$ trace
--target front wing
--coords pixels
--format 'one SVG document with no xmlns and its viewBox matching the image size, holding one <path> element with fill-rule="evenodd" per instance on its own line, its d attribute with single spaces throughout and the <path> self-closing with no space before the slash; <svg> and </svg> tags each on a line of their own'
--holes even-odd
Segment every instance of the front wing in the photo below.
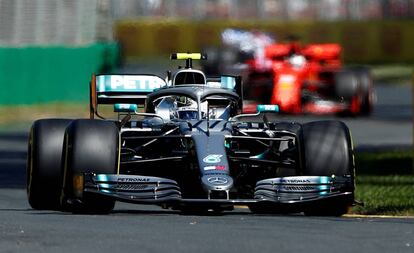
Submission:
<svg viewBox="0 0 414 253">
<path fill-rule="evenodd" d="M 190 199 L 182 198 L 180 188 L 176 181 L 164 178 L 144 176 L 107 174 L 95 174 L 90 173 L 82 175 L 84 176 L 83 192 L 87 194 L 95 194 L 104 195 L 120 201 L 139 204 L 151 204 L 166 207 L 178 208 L 186 206 L 194 206 L 210 208 L 219 208 L 232 207 L 236 205 L 259 206 L 264 206 L 283 211 L 300 211 L 312 206 L 319 205 L 328 205 L 343 204 L 352 205 L 354 201 L 352 178 L 347 176 L 336 177 L 318 176 L 298 176 L 266 179 L 257 182 L 253 198 L 249 199 Z"/>
</svg>

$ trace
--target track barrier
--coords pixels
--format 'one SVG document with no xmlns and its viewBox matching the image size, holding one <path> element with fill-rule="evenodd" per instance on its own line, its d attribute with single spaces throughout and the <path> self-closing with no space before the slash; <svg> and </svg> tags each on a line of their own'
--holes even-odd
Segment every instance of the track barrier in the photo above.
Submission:
<svg viewBox="0 0 414 253">
<path fill-rule="evenodd" d="M 44 47 L 36 46 L 30 47 L 0 48 L 0 105 L 27 104 L 41 103 L 58 101 L 83 102 L 88 101 L 89 97 L 88 88 L 88 84 L 93 73 L 108 73 L 114 68 L 118 61 L 118 57 L 119 49 L 117 43 L 98 43 L 82 47 L 72 47 L 64 46 Z"/>
</svg>

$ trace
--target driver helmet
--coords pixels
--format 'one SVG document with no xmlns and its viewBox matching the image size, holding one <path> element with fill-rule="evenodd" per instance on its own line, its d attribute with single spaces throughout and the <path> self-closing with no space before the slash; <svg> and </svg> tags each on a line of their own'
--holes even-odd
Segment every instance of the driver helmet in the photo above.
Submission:
<svg viewBox="0 0 414 253">
<path fill-rule="evenodd" d="M 177 118 L 185 120 L 189 120 L 198 119 L 198 112 L 196 108 L 190 107 L 178 107 L 176 113 L 177 111 Z"/>
<path fill-rule="evenodd" d="M 300 68 L 305 64 L 306 60 L 306 58 L 302 55 L 294 54 L 290 56 L 288 60 L 289 62 L 293 67 Z"/>
</svg>

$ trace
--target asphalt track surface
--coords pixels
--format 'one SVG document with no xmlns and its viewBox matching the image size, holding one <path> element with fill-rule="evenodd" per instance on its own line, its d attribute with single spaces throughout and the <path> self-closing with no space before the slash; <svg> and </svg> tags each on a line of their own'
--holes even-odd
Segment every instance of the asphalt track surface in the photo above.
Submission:
<svg viewBox="0 0 414 253">
<path fill-rule="evenodd" d="M 254 215 L 244 208 L 237 208 L 231 212 L 226 212 L 221 215 L 183 215 L 175 211 L 166 210 L 156 207 L 118 203 L 113 213 L 109 215 L 76 215 L 61 212 L 32 210 L 26 201 L 25 184 L 25 168 L 27 137 L 28 132 L 2 132 L 0 136 L 0 252 L 172 252 L 351 252 L 414 252 L 414 218 L 342 217 L 308 217 L 301 215 Z M 395 89 L 384 86 L 377 86 L 378 101 L 372 116 L 365 118 L 342 118 L 349 126 L 353 134 L 357 150 L 371 149 L 410 148 L 412 143 L 412 129 L 411 88 L 403 85 Z M 307 117 L 301 118 L 281 117 L 285 120 L 295 120 L 304 121 L 322 119 L 331 119 L 331 117 Z"/>
</svg>

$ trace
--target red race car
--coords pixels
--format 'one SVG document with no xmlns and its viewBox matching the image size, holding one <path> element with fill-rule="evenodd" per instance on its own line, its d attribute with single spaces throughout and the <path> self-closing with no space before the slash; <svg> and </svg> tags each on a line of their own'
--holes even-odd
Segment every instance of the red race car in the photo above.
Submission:
<svg viewBox="0 0 414 253">
<path fill-rule="evenodd" d="M 269 45 L 265 49 L 265 58 L 271 62 L 270 72 L 273 85 L 271 90 L 270 103 L 278 105 L 282 113 L 296 114 L 309 113 L 313 114 L 342 113 L 352 115 L 368 115 L 372 110 L 374 95 L 373 84 L 370 70 L 365 67 L 344 68 L 341 61 L 341 53 L 342 49 L 339 44 L 312 44 L 302 47 L 296 42 L 289 43 L 281 43 Z M 254 71 L 256 67 L 256 59 L 252 58 L 248 62 L 251 72 L 249 82 L 254 83 L 256 78 L 260 78 L 261 74 Z M 254 111 L 254 103 L 246 106 L 246 111 Z"/>
</svg>

